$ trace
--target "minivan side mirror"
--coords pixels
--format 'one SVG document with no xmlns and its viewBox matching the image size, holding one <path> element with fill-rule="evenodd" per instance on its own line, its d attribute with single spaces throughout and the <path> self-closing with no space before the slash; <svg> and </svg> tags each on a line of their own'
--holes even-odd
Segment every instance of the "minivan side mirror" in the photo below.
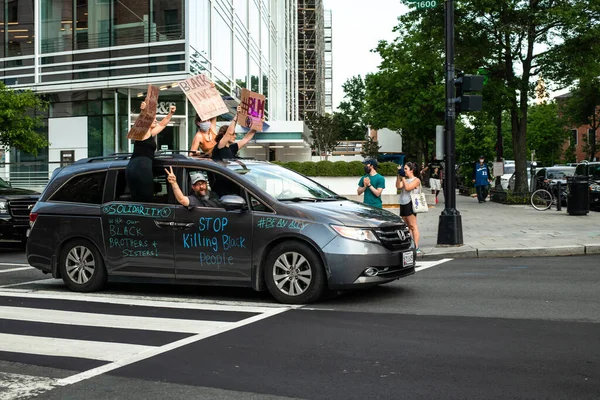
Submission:
<svg viewBox="0 0 600 400">
<path fill-rule="evenodd" d="M 238 210 L 243 210 L 248 208 L 245 200 L 241 197 L 237 195 L 225 195 L 220 198 L 221 203 L 227 211 Z"/>
</svg>

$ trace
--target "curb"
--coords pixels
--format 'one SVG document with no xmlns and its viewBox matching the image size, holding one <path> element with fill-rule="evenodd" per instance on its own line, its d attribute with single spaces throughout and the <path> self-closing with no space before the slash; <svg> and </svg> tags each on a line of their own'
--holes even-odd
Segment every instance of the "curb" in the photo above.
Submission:
<svg viewBox="0 0 600 400">
<path fill-rule="evenodd" d="M 445 258 L 461 259 L 474 258 L 501 258 L 534 257 L 568 256 L 579 255 L 596 255 L 600 254 L 600 244 L 588 244 L 584 245 L 572 245 L 549 247 L 510 248 L 484 249 L 477 249 L 469 247 L 464 249 L 456 248 L 449 251 L 442 248 L 434 248 L 433 252 L 423 254 L 416 259 L 431 260 L 437 260 Z"/>
</svg>

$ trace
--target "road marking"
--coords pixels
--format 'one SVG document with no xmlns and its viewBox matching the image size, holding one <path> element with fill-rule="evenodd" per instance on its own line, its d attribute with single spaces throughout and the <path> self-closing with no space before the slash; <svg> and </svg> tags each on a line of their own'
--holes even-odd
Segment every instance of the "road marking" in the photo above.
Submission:
<svg viewBox="0 0 600 400">
<path fill-rule="evenodd" d="M 77 383 L 111 371 L 158 355 L 222 333 L 271 317 L 284 312 L 295 307 L 288 307 L 290 308 L 272 309 L 265 313 L 250 317 L 246 319 L 215 329 L 211 332 L 201 333 L 157 348 L 153 348 L 149 350 L 115 362 L 110 364 L 105 365 L 74 375 L 57 381 L 56 386 L 64 386 Z"/>
<path fill-rule="evenodd" d="M 53 389 L 53 385 L 56 381 L 56 379 L 38 376 L 33 376 L 0 372 L 0 400 L 9 400 L 29 398 L 34 397 L 42 393 Z"/>
<path fill-rule="evenodd" d="M 26 263 L 0 263 L 0 266 L 26 266 L 31 268 L 35 268 L 29 265 L 31 264 Z"/>
<path fill-rule="evenodd" d="M 142 345 L 81 340 L 46 337 L 30 336 L 0 333 L 0 351 L 49 356 L 70 357 L 74 357 L 78 358 L 83 356 L 87 359 L 91 359 L 112 362 L 146 351 L 155 347 Z"/>
<path fill-rule="evenodd" d="M 421 271 L 441 264 L 453 260 L 450 258 L 446 258 L 448 259 L 444 259 L 435 261 L 417 261 L 417 266 L 414 271 Z"/>
<path fill-rule="evenodd" d="M 263 304 L 257 305 L 256 303 L 231 301 L 213 301 L 207 300 L 197 297 L 153 297 L 134 295 L 120 295 L 96 293 L 87 293 L 63 292 L 59 293 L 48 291 L 25 292 L 18 290 L 8 290 L 0 291 L 0 296 L 35 298 L 44 299 L 55 299 L 127 305 L 200 310 L 225 311 L 239 311 L 251 313 L 261 313 L 269 311 L 275 308 L 293 308 L 298 306 L 294 306 L 279 304 Z"/>
<path fill-rule="evenodd" d="M 51 278 L 47 278 L 49 279 L 32 280 L 34 281 L 23 282 L 12 284 L 0 286 L 0 288 L 8 288 L 25 285 L 34 284 L 44 284 L 46 285 L 54 283 L 55 284 L 59 282 L 62 282 L 62 280 Z"/>
<path fill-rule="evenodd" d="M 167 332 L 190 333 L 196 334 L 208 332 L 229 322 L 201 320 L 193 320 L 147 317 L 141 317 L 107 314 L 101 314 L 70 311 L 60 311 L 48 309 L 17 307 L 0 307 L 0 318 L 7 319 L 34 322 L 97 327 L 102 327 L 122 329 L 153 330 Z"/>
<path fill-rule="evenodd" d="M 0 273 L 14 272 L 19 271 L 30 269 L 34 268 L 32 267 L 22 267 L 18 268 L 15 268 L 3 270 L 0 270 Z"/>
</svg>

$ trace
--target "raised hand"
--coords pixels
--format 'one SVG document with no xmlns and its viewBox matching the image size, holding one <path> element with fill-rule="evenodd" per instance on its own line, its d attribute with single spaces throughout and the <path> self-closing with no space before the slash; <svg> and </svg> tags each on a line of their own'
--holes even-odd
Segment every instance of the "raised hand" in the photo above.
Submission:
<svg viewBox="0 0 600 400">
<path fill-rule="evenodd" d="M 143 110 L 145 109 L 147 105 L 145 101 L 143 101 L 140 106 L 140 109 Z"/>
<path fill-rule="evenodd" d="M 168 171 L 166 167 L 165 170 L 166 174 L 167 172 L 167 181 L 171 184 L 177 183 L 176 182 L 176 177 L 173 171 L 172 166 L 170 166 Z"/>
<path fill-rule="evenodd" d="M 176 109 L 176 106 L 175 105 L 171 105 L 170 108 L 170 112 L 171 114 L 175 113 Z"/>
</svg>

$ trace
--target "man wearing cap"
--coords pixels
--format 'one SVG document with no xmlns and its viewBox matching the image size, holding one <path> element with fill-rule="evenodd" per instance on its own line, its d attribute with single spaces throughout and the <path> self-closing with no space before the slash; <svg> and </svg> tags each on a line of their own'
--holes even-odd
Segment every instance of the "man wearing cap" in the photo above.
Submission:
<svg viewBox="0 0 600 400">
<path fill-rule="evenodd" d="M 165 169 L 168 175 L 167 180 L 172 186 L 175 197 L 180 204 L 188 208 L 199 207 L 209 207 L 222 208 L 222 206 L 217 195 L 208 190 L 208 181 L 205 175 L 201 172 L 197 172 L 190 174 L 192 189 L 194 194 L 189 196 L 185 196 L 179 187 L 171 166 L 169 170 Z"/>
<path fill-rule="evenodd" d="M 364 203 L 373 207 L 382 208 L 382 203 L 381 196 L 382 192 L 385 187 L 385 180 L 383 176 L 377 173 L 378 163 L 376 159 L 368 159 L 363 161 L 365 174 L 359 181 L 357 192 L 358 196 L 364 193 Z"/>
<path fill-rule="evenodd" d="M 489 184 L 491 181 L 490 176 L 490 172 L 487 164 L 483 155 L 479 156 L 479 162 L 474 165 L 473 175 L 472 180 L 475 184 L 475 186 L 477 193 L 477 197 L 480 203 L 484 203 L 488 195 Z"/>
</svg>

